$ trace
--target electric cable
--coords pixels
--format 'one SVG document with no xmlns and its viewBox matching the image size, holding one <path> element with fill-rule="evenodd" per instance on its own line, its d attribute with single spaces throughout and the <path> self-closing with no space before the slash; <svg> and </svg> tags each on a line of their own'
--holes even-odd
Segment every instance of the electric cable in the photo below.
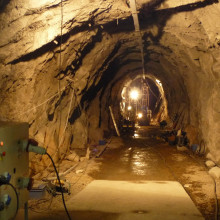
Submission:
<svg viewBox="0 0 220 220">
<path fill-rule="evenodd" d="M 1 185 L 6 185 L 11 186 L 11 187 L 15 193 L 16 197 L 17 204 L 16 209 L 16 210 L 15 214 L 13 218 L 14 220 L 18 212 L 19 206 L 19 199 L 17 191 L 15 187 L 10 183 L 5 183 Z"/>
<path fill-rule="evenodd" d="M 159 98 L 158 97 L 152 90 L 146 78 L 145 81 L 147 84 L 149 88 L 149 89 L 151 92 L 155 97 L 155 98 Z"/>
<path fill-rule="evenodd" d="M 29 109 L 24 112 L 22 112 L 22 113 L 17 115 L 17 116 L 21 116 L 31 111 L 32 111 L 41 106 L 44 104 L 45 104 L 51 100 L 52 99 L 56 97 L 56 95 L 57 97 L 59 93 L 57 91 L 56 93 L 41 103 L 39 105 L 35 106 L 34 107 Z M 71 83 L 72 82 L 69 83 L 60 90 L 63 91 L 67 89 L 67 88 Z"/>
<path fill-rule="evenodd" d="M 56 151 L 53 153 L 52 157 L 56 156 L 56 155 L 58 152 L 63 140 L 65 131 L 66 131 L 68 123 L 68 120 L 70 115 L 72 103 L 75 92 L 74 88 L 73 91 L 71 98 L 69 107 L 67 116 L 65 125 L 61 138 L 59 140 L 59 144 Z M 48 169 L 50 167 L 51 163 L 49 163 L 45 169 Z"/>
<path fill-rule="evenodd" d="M 52 194 L 51 198 L 50 198 L 46 200 L 47 199 L 42 199 L 32 205 L 36 207 L 37 206 L 47 202 L 50 201 L 50 202 L 47 208 L 46 208 L 42 210 L 42 209 L 39 211 L 38 211 L 31 206 L 29 206 L 29 209 L 34 212 L 38 213 L 42 213 L 48 211 L 50 208 L 52 204 L 53 198 L 54 197 Z"/>
<path fill-rule="evenodd" d="M 65 203 L 64 194 L 63 192 L 61 183 L 58 172 L 56 168 L 56 166 L 52 158 L 49 153 L 46 153 L 46 154 L 50 159 L 52 163 L 57 176 L 57 177 L 61 191 L 62 197 L 62 201 L 67 215 L 69 220 L 71 220 L 71 218 L 68 211 Z"/>
<path fill-rule="evenodd" d="M 64 134 L 67 127 L 69 117 L 71 109 L 73 98 L 75 95 L 76 104 L 78 105 L 81 112 L 83 111 L 82 107 L 80 103 L 77 98 L 76 93 L 76 92 L 73 87 L 73 91 L 70 102 L 68 113 L 66 121 L 66 124 L 61 138 L 60 140 L 62 141 L 59 141 L 59 145 L 56 151 L 52 156 L 53 157 L 57 154 L 59 149 L 61 145 Z M 87 133 L 86 128 L 88 128 L 88 123 L 83 123 L 84 125 L 84 131 L 87 136 L 88 131 Z M 51 163 L 50 164 L 44 169 L 48 169 L 50 167 Z M 64 156 L 65 158 L 66 153 Z M 87 120 L 88 122 L 88 119 Z"/>
<path fill-rule="evenodd" d="M 154 107 L 154 111 L 153 109 L 152 114 L 154 114 L 156 109 L 157 108 L 159 104 L 161 99 L 162 99 L 162 96 L 160 94 L 157 99 L 157 101 Z"/>
<path fill-rule="evenodd" d="M 61 17 L 60 24 L 60 54 L 59 52 L 60 57 L 59 68 L 59 72 L 61 72 L 62 64 L 62 38 L 63 32 L 62 34 L 63 28 L 63 0 L 60 0 Z M 61 124 L 61 118 L 62 114 L 61 109 L 58 108 L 57 110 L 59 114 L 58 115 L 58 144 L 57 148 L 58 156 L 58 169 L 59 171 L 60 159 L 60 154 L 59 150 L 60 144 L 60 137 L 59 139 Z M 58 76 L 58 89 L 59 99 L 61 98 L 60 85 L 60 80 Z"/>
</svg>

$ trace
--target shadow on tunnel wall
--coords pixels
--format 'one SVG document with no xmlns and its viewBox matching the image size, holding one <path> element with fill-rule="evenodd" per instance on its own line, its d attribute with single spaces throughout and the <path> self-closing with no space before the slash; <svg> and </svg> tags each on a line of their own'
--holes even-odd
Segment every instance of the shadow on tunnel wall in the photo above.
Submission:
<svg viewBox="0 0 220 220">
<path fill-rule="evenodd" d="M 0 0 L 0 12 L 2 12 L 7 5 L 10 1 L 11 0 Z"/>
<path fill-rule="evenodd" d="M 112 60 L 112 59 L 117 53 L 121 45 L 119 42 L 118 44 L 116 44 L 113 50 L 108 57 L 107 57 L 102 65 L 97 71 L 94 75 L 96 75 L 96 78 L 93 83 L 91 87 L 87 88 L 87 87 L 82 91 L 83 95 L 81 99 L 80 103 L 75 109 L 71 115 L 69 119 L 70 124 L 73 124 L 78 117 L 80 117 L 81 113 L 82 113 L 80 109 L 88 109 L 89 105 L 89 104 L 97 95 L 100 90 L 102 90 L 101 97 L 103 96 L 105 88 L 106 88 L 109 82 L 113 79 L 115 74 L 117 73 L 117 69 L 114 68 L 119 67 L 117 58 Z M 102 73 L 101 78 L 95 86 L 97 78 L 99 78 L 100 72 Z M 106 65 L 109 68 L 105 69 Z"/>
<path fill-rule="evenodd" d="M 139 11 L 139 15 L 140 29 L 143 30 L 155 26 L 158 28 L 158 32 L 155 36 L 151 33 L 144 33 L 143 37 L 144 41 L 144 51 L 149 51 L 147 48 L 151 45 L 148 40 L 148 39 L 152 40 L 155 44 L 159 45 L 159 41 L 163 35 L 163 31 L 165 26 L 166 26 L 167 21 L 174 15 L 182 12 L 186 12 L 193 11 L 200 8 L 204 8 L 207 6 L 217 3 L 219 3 L 219 0 L 211 0 L 199 1 L 195 3 L 192 3 L 171 8 L 163 9 L 157 9 L 158 5 L 159 6 L 166 1 L 164 0 L 155 0 L 157 1 L 152 0 L 151 2 L 144 4 L 140 10 Z M 111 34 L 117 33 L 134 31 L 134 27 L 132 18 L 131 17 L 119 22 L 121 23 L 120 24 L 116 26 L 115 22 L 111 22 L 105 25 L 105 31 Z M 149 53 L 146 53 L 144 59 L 145 57 L 145 61 L 150 60 L 149 55 Z"/>
<path fill-rule="evenodd" d="M 110 34 L 125 32 L 130 32 L 134 30 L 134 28 L 132 16 L 120 21 L 119 23 L 115 20 L 102 25 L 103 26 L 101 29 L 100 25 L 96 25 L 95 22 L 96 17 L 94 16 L 87 21 L 78 26 L 75 27 L 65 34 L 57 37 L 52 41 L 46 44 L 32 52 L 26 54 L 10 62 L 9 64 L 14 64 L 25 61 L 31 60 L 41 56 L 49 51 L 52 51 L 60 46 L 60 44 L 65 43 L 69 40 L 70 37 L 84 31 L 89 30 L 94 30 L 98 28 L 98 33 L 96 36 L 96 41 L 99 42 L 102 40 L 101 32 L 104 31 Z M 219 3 L 219 0 L 210 0 L 200 1 L 196 3 L 187 4 L 185 5 L 172 8 L 157 10 L 157 7 L 161 4 L 165 2 L 165 0 L 152 0 L 151 2 L 144 4 L 140 10 L 139 17 L 140 21 L 141 29 L 145 29 L 154 25 L 158 26 L 158 34 L 155 36 L 149 34 L 148 37 L 150 37 L 153 41 L 158 42 L 162 35 L 165 26 L 170 17 L 177 13 L 191 11 L 211 5 L 215 3 Z M 92 44 L 85 48 L 85 51 L 75 51 L 77 55 L 79 53 L 83 55 L 81 58 L 85 57 L 85 55 L 96 45 Z M 9 2 L 9 0 L 0 0 L 0 12 Z M 77 65 L 76 67 L 73 71 L 77 71 Z M 58 41 L 57 45 L 53 42 Z M 71 64 L 67 68 L 70 69 Z M 81 63 L 76 61 L 77 64 Z M 76 63 L 73 61 L 73 65 Z M 67 69 L 63 72 L 67 71 Z"/>
<path fill-rule="evenodd" d="M 52 51 L 57 48 L 60 47 L 61 43 L 66 43 L 71 36 L 75 35 L 80 32 L 98 29 L 97 34 L 93 38 L 91 42 L 81 51 L 75 51 L 77 56 L 78 53 L 82 54 L 68 66 L 67 66 L 65 70 L 61 70 L 57 75 L 58 78 L 63 72 L 65 78 L 67 71 L 71 70 L 72 77 L 82 64 L 83 58 L 94 48 L 96 43 L 102 41 L 102 32 L 106 32 L 111 35 L 111 34 L 125 32 L 125 33 L 130 32 L 134 30 L 134 26 L 132 16 L 120 21 L 117 24 L 116 20 L 103 24 L 103 28 L 95 24 L 95 17 L 93 17 L 89 20 L 85 22 L 80 26 L 78 26 L 72 29 L 67 33 L 61 36 L 59 36 L 55 39 L 58 43 L 58 46 L 52 41 L 38 49 L 32 52 L 26 54 L 15 60 L 10 63 L 15 64 L 21 62 L 30 60 L 41 56 L 49 51 Z M 156 36 L 155 36 L 150 33 L 145 33 L 144 38 L 150 38 L 153 42 L 158 43 L 162 36 L 164 28 L 168 20 L 174 15 L 178 13 L 183 12 L 193 11 L 197 9 L 205 7 L 219 2 L 219 0 L 209 0 L 201 1 L 172 8 L 158 10 L 157 7 L 166 1 L 164 0 L 153 0 L 148 3 L 144 4 L 140 10 L 139 16 L 140 24 L 142 30 L 150 27 L 154 25 L 158 27 L 158 32 Z M 108 83 L 113 80 L 116 74 L 119 67 L 125 63 L 119 62 L 119 57 L 115 57 L 123 41 L 119 41 L 110 55 L 104 62 L 102 67 L 94 74 L 98 76 L 102 74 L 101 80 L 95 85 L 94 82 L 91 88 L 87 88 L 83 91 L 84 93 L 80 105 L 84 107 L 86 103 L 91 102 L 96 96 L 99 91 L 102 90 L 102 96 Z M 69 119 L 69 121 L 72 125 L 74 122 L 81 114 L 80 106 L 77 106 Z M 4 1 L 0 0 L 0 10 L 8 4 L 9 0 Z M 145 51 L 148 51 L 149 42 L 144 42 Z M 146 53 L 145 57 L 146 61 L 150 59 Z M 131 60 L 127 60 L 126 63 L 133 61 Z M 90 29 L 88 24 L 92 24 Z M 134 51 L 138 49 L 133 47 Z M 70 67 L 74 65 L 74 69 Z M 108 66 L 107 70 L 104 66 Z"/>
<path fill-rule="evenodd" d="M 145 29 L 151 27 L 155 25 L 158 27 L 158 32 L 156 36 L 150 33 L 144 33 L 144 39 L 150 38 L 153 42 L 158 43 L 161 38 L 163 34 L 164 27 L 165 27 L 168 20 L 174 15 L 181 12 L 186 12 L 193 11 L 197 9 L 206 7 L 206 6 L 214 4 L 219 2 L 219 0 L 211 0 L 201 1 L 171 8 L 157 10 L 157 7 L 161 5 L 166 0 L 159 0 L 155 1 L 152 1 L 143 5 L 143 6 L 140 10 L 139 17 L 141 29 Z M 92 86 L 86 91 L 81 100 L 81 106 L 84 106 L 85 103 L 93 100 L 96 96 L 98 92 L 102 89 L 102 92 L 100 98 L 100 102 L 108 83 L 113 80 L 119 67 L 120 66 L 124 65 L 129 62 L 136 62 L 137 60 L 128 60 L 124 63 L 120 63 L 118 57 L 110 63 L 107 69 L 104 73 L 99 82 L 96 86 Z M 130 17 L 117 24 L 113 21 L 103 25 L 104 26 L 103 30 L 111 35 L 111 34 L 125 32 L 131 32 L 134 28 L 133 21 L 131 17 Z M 78 106 L 74 111 L 71 116 L 69 121 L 72 125 L 76 119 L 81 116 L 81 112 Z M 117 52 L 120 46 L 119 44 L 116 50 L 114 50 L 108 59 L 103 63 L 102 68 L 97 71 L 98 76 L 101 70 L 108 62 Z M 149 51 L 147 49 L 150 44 L 149 42 L 145 41 L 144 46 L 145 51 Z M 145 55 L 145 60 L 149 60 L 148 54 Z M 134 47 L 133 50 L 137 50 Z"/>
<path fill-rule="evenodd" d="M 140 11 L 139 17 L 142 30 L 143 29 L 148 28 L 154 25 L 158 26 L 158 34 L 155 36 L 149 33 L 148 36 L 152 41 L 157 42 L 160 40 L 163 34 L 164 27 L 165 27 L 168 20 L 174 15 L 182 12 L 186 12 L 193 11 L 200 8 L 204 8 L 207 6 L 217 3 L 219 3 L 219 0 L 206 0 L 179 6 L 172 8 L 156 10 L 156 7 L 160 4 L 164 2 L 165 2 L 165 0 L 161 0 L 157 5 L 156 2 L 150 10 L 149 5 L 148 7 L 149 3 L 145 4 Z"/>
</svg>

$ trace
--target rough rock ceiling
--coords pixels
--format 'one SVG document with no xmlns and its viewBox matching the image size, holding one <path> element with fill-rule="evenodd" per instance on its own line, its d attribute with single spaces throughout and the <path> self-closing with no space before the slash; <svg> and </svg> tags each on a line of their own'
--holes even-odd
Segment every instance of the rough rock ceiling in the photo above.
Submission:
<svg viewBox="0 0 220 220">
<path fill-rule="evenodd" d="M 121 88 L 120 84 L 123 84 L 129 75 L 140 74 L 142 69 L 140 52 L 128 1 L 124 0 L 93 0 L 57 1 L 45 0 L 35 2 L 27 0 L 12 0 L 0 5 L 1 9 L 0 14 L 0 84 L 1 120 L 29 121 L 31 135 L 53 151 L 59 148 L 62 154 L 70 148 L 78 148 L 86 146 L 87 140 L 92 141 L 102 136 L 102 132 L 108 128 L 108 105 L 116 101 Z M 136 0 L 144 45 L 145 67 L 146 71 L 162 81 L 168 103 L 169 114 L 171 118 L 177 113 L 183 112 L 182 123 L 184 127 L 193 126 L 197 128 L 199 134 L 198 141 L 204 140 L 208 148 L 216 156 L 215 161 L 220 160 L 219 140 L 220 98 L 219 82 L 220 70 L 220 4 L 218 0 L 184 0 L 180 1 L 170 0 Z"/>
</svg>

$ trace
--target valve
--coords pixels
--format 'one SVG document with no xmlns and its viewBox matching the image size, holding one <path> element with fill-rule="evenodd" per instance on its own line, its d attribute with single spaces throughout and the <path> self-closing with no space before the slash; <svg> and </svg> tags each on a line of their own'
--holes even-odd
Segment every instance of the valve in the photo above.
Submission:
<svg viewBox="0 0 220 220">
<path fill-rule="evenodd" d="M 18 188 L 22 189 L 25 188 L 29 188 L 29 184 L 31 184 L 30 178 L 26 177 L 21 177 L 19 178 L 18 178 L 17 182 Z"/>
<path fill-rule="evenodd" d="M 4 204 L 4 208 L 6 206 L 9 206 L 11 202 L 11 197 L 7 194 L 3 195 L 1 202 Z"/>
<path fill-rule="evenodd" d="M 11 175 L 7 172 L 3 173 L 5 174 L 0 175 L 0 185 L 4 184 L 8 184 L 9 183 L 11 179 Z"/>
<path fill-rule="evenodd" d="M 39 144 L 34 140 L 30 139 L 31 140 L 23 140 L 19 142 L 21 150 L 24 151 L 28 152 L 32 152 L 43 155 L 46 154 L 46 149 L 37 145 Z"/>
<path fill-rule="evenodd" d="M 29 144 L 28 151 L 28 152 L 32 152 L 43 155 L 46 154 L 46 149 L 42 147 L 38 146 L 36 146 Z"/>
</svg>

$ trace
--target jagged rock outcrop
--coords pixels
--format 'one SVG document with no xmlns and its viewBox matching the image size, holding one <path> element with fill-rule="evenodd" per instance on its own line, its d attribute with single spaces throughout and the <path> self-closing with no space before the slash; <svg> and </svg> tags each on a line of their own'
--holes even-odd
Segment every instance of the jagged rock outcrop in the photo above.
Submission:
<svg viewBox="0 0 220 220">
<path fill-rule="evenodd" d="M 101 138 L 108 131 L 109 119 L 108 105 L 118 105 L 122 86 L 130 76 L 142 74 L 141 56 L 128 1 L 122 0 L 99 0 L 51 1 L 47 0 L 35 2 L 29 1 L 12 0 L 0 4 L 0 107 L 0 120 L 27 121 L 30 125 L 30 135 L 46 147 L 57 158 L 63 157 L 72 148 L 85 148 L 87 144 Z M 179 126 L 185 128 L 190 125 L 196 128 L 198 132 L 198 137 L 194 139 L 199 142 L 203 141 L 208 149 L 215 158 L 215 162 L 220 164 L 219 134 L 220 126 L 220 80 L 220 4 L 218 0 L 207 0 L 203 1 L 191 0 L 182 1 L 162 0 L 155 1 L 149 0 L 136 0 L 144 45 L 145 72 L 162 81 L 170 119 L 179 114 Z M 41 159 L 37 157 L 33 161 Z"/>
</svg>

